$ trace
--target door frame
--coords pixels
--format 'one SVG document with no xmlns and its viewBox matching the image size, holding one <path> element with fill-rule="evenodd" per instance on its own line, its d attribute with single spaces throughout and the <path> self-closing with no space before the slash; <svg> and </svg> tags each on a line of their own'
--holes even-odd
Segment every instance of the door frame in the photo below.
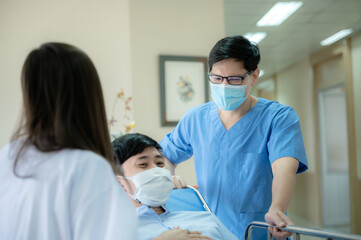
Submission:
<svg viewBox="0 0 361 240">
<path fill-rule="evenodd" d="M 357 175 L 356 141 L 356 129 L 355 122 L 354 99 L 352 69 L 351 46 L 351 38 L 347 38 L 347 39 L 332 45 L 312 55 L 310 59 L 314 75 L 314 97 L 315 101 L 314 108 L 315 125 L 317 129 L 316 132 L 316 156 L 320 156 L 320 144 L 319 146 L 320 139 L 318 121 L 319 123 L 318 108 L 318 91 L 326 87 L 321 85 L 320 81 L 315 73 L 316 68 L 321 64 L 335 57 L 342 56 L 343 60 L 344 68 L 347 74 L 347 77 L 344 82 L 345 86 L 346 107 L 347 123 L 348 146 L 349 166 L 350 201 L 351 229 L 352 233 L 357 234 L 361 234 L 361 181 L 358 180 Z M 321 185 L 321 166 L 320 161 L 316 161 L 316 166 L 319 178 L 319 182 Z M 320 213 L 321 217 L 322 213 Z"/>
<path fill-rule="evenodd" d="M 326 124 L 327 119 L 325 119 L 325 101 L 324 97 L 328 94 L 327 91 L 333 89 L 338 88 L 345 87 L 345 83 L 340 83 L 318 90 L 317 93 L 318 108 L 319 124 L 318 122 L 319 130 L 319 142 L 320 150 L 319 148 L 320 154 L 320 172 L 321 184 L 320 188 L 322 193 L 321 196 L 321 207 L 322 211 L 321 214 L 323 221 L 323 225 L 329 226 L 338 225 L 351 225 L 351 217 L 349 212 L 349 217 L 344 219 L 346 221 L 341 223 L 339 222 L 333 222 L 328 219 L 325 219 L 327 209 L 325 203 L 326 201 L 324 197 L 326 196 L 326 186 L 327 184 L 326 175 L 328 171 L 328 164 L 327 160 L 329 156 L 327 152 L 327 142 L 326 144 L 327 136 L 327 131 L 325 127 L 325 122 Z M 349 187 L 349 175 L 350 171 L 348 166 L 347 173 L 347 177 L 348 189 Z M 346 127 L 347 130 L 347 114 L 345 109 Z M 346 106 L 346 92 L 344 95 L 345 104 Z M 350 202 L 350 193 L 348 199 Z M 333 173 L 333 175 L 341 173 Z M 350 206 L 348 210 L 350 212 Z M 349 162 L 349 159 L 346 160 Z"/>
</svg>

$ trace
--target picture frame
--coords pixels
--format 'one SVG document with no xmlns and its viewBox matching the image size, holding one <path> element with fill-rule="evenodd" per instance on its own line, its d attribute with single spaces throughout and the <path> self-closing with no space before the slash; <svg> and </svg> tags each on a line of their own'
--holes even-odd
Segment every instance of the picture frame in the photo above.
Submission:
<svg viewBox="0 0 361 240">
<path fill-rule="evenodd" d="M 193 107 L 203 104 L 209 100 L 207 57 L 186 56 L 160 55 L 159 60 L 160 87 L 161 105 L 161 126 L 176 126 L 186 111 Z"/>
</svg>

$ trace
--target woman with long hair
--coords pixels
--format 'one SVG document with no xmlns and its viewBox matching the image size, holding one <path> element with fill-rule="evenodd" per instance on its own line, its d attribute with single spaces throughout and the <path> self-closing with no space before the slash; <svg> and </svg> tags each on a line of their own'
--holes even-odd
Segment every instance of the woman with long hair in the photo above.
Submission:
<svg viewBox="0 0 361 240">
<path fill-rule="evenodd" d="M 0 152 L 0 239 L 134 239 L 136 231 L 136 218 L 135 211 L 115 177 L 113 171 L 113 158 L 101 86 L 97 72 L 90 58 L 81 50 L 71 45 L 60 43 L 46 43 L 29 53 L 23 67 L 21 81 L 24 109 L 22 121 L 10 142 Z"/>
</svg>

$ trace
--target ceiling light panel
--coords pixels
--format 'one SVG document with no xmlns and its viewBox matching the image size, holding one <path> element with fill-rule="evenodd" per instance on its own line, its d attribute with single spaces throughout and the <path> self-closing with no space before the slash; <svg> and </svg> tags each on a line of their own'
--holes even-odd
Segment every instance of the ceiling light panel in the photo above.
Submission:
<svg viewBox="0 0 361 240">
<path fill-rule="evenodd" d="M 253 42 L 257 43 L 257 44 L 261 42 L 267 35 L 265 32 L 255 32 L 253 33 L 247 33 L 243 36 L 246 38 L 250 41 Z"/>
<path fill-rule="evenodd" d="M 264 26 L 277 26 L 284 22 L 287 18 L 300 8 L 303 4 L 303 2 L 299 1 L 295 2 L 277 2 L 261 19 L 257 22 L 257 26 L 259 27 Z"/>
<path fill-rule="evenodd" d="M 352 29 L 344 29 L 327 38 L 322 41 L 321 40 L 321 44 L 322 46 L 329 45 L 349 35 L 352 33 Z"/>
</svg>

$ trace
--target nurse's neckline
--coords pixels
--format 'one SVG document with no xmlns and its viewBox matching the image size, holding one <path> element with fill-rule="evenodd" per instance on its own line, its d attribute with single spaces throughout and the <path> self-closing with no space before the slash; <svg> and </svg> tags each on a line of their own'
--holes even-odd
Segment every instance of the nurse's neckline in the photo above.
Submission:
<svg viewBox="0 0 361 240">
<path fill-rule="evenodd" d="M 243 117 L 246 113 L 250 111 L 252 107 L 253 99 L 252 95 L 250 96 L 251 98 L 250 104 L 248 110 L 242 115 Z M 221 118 L 221 108 L 218 107 L 218 114 Z M 258 99 L 259 98 L 255 97 L 256 98 L 255 103 L 256 104 Z"/>
<path fill-rule="evenodd" d="M 226 130 L 228 130 L 242 118 L 252 109 L 252 104 L 255 103 L 256 105 L 258 98 L 254 97 L 256 98 L 254 102 L 253 99 L 253 97 L 251 95 L 251 102 L 246 112 L 240 114 L 236 112 L 231 111 L 233 112 L 226 113 L 226 117 L 224 113 L 218 106 L 218 114 L 221 121 Z"/>
<path fill-rule="evenodd" d="M 251 100 L 248 111 L 247 112 L 251 109 L 252 105 L 252 101 L 253 99 L 251 95 Z"/>
</svg>

